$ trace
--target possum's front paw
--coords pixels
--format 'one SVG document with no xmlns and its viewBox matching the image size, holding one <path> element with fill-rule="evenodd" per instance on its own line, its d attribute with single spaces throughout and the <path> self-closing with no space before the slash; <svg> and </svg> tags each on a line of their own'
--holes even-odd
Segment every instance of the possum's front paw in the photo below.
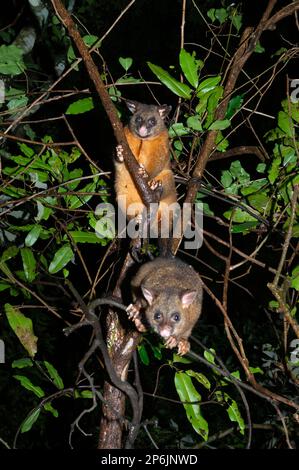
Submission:
<svg viewBox="0 0 299 470">
<path fill-rule="evenodd" d="M 144 332 L 146 331 L 146 327 L 142 324 L 140 316 L 140 311 L 139 307 L 133 304 L 131 304 L 127 307 L 126 311 L 128 315 L 128 318 L 133 321 L 135 325 L 137 330 L 140 332 Z"/>
<path fill-rule="evenodd" d="M 159 180 L 158 180 L 152 179 L 154 180 L 150 180 L 148 184 L 151 190 L 153 190 L 153 191 L 159 188 L 160 189 L 162 189 L 162 182 Z"/>
<path fill-rule="evenodd" d="M 123 146 L 121 144 L 116 146 L 116 158 L 119 163 L 123 163 L 124 159 L 123 154 Z"/>
<path fill-rule="evenodd" d="M 178 355 L 180 355 L 182 356 L 189 352 L 190 348 L 190 343 L 185 339 L 180 339 L 178 343 Z"/>
<path fill-rule="evenodd" d="M 165 342 L 165 347 L 171 349 L 172 349 L 177 346 L 177 338 L 174 336 L 170 336 Z"/>
<path fill-rule="evenodd" d="M 143 178 L 147 178 L 148 176 L 147 172 L 143 164 L 141 162 L 139 165 L 138 171 L 138 175 L 139 175 Z"/>
</svg>

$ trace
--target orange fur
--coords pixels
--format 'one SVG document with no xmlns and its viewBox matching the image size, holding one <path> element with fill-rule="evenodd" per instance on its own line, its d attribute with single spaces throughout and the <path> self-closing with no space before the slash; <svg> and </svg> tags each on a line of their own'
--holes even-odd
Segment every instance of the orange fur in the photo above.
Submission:
<svg viewBox="0 0 299 470">
<path fill-rule="evenodd" d="M 168 205 L 177 202 L 174 178 L 170 165 L 169 152 L 169 138 L 167 128 L 154 137 L 143 139 L 139 138 L 130 131 L 129 127 L 125 127 L 125 133 L 130 149 L 139 163 L 143 165 L 150 178 L 161 182 L 162 189 L 161 201 Z M 116 162 L 116 178 L 115 185 L 118 204 L 120 205 L 121 210 L 127 214 L 127 209 L 130 204 L 136 203 L 140 204 L 141 210 L 137 209 L 135 213 L 128 216 L 128 219 L 140 214 L 144 205 L 136 187 L 124 163 Z M 161 207 L 158 212 L 158 221 L 161 217 Z M 126 196 L 126 205 L 120 198 Z"/>
</svg>

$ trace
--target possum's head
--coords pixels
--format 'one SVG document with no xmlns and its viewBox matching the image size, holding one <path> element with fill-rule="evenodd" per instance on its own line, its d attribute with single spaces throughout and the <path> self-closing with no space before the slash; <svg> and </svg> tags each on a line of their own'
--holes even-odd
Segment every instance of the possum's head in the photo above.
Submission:
<svg viewBox="0 0 299 470">
<path fill-rule="evenodd" d="M 166 339 L 172 336 L 184 336 L 184 334 L 190 330 L 190 317 L 188 313 L 189 306 L 196 304 L 197 295 L 197 291 L 189 290 L 183 290 L 179 293 L 176 291 L 169 291 L 166 287 L 165 292 L 155 293 L 154 289 L 149 289 L 141 286 L 142 293 L 148 304 L 145 312 L 147 320 L 152 328 L 162 337 Z"/>
<path fill-rule="evenodd" d="M 149 139 L 153 138 L 162 132 L 166 128 L 165 123 L 165 119 L 171 110 L 171 106 L 165 105 L 158 106 L 154 105 L 148 105 L 133 101 L 126 100 L 127 107 L 131 111 L 132 115 L 129 122 L 129 130 L 139 138 L 144 139 Z"/>
</svg>

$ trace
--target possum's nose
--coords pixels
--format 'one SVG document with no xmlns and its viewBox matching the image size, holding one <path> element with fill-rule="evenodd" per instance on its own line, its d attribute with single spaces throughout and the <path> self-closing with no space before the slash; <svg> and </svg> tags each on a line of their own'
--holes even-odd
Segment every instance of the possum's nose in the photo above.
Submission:
<svg viewBox="0 0 299 470">
<path fill-rule="evenodd" d="M 162 327 L 159 331 L 160 336 L 162 336 L 164 338 L 169 338 L 167 337 L 171 336 L 172 332 L 171 328 L 169 326 L 166 326 Z"/>
<path fill-rule="evenodd" d="M 146 137 L 148 134 L 148 130 L 146 126 L 144 125 L 143 125 L 139 128 L 138 132 L 141 137 Z"/>
</svg>

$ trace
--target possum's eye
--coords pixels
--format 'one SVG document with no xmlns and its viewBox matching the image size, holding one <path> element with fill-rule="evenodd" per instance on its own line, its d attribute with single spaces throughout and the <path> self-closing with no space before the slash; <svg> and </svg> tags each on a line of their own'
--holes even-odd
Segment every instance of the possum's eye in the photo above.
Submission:
<svg viewBox="0 0 299 470">
<path fill-rule="evenodd" d="M 137 124 L 141 124 L 143 120 L 141 116 L 137 116 L 135 119 L 135 121 Z"/>
<path fill-rule="evenodd" d="M 159 321 L 162 317 L 162 315 L 160 311 L 156 311 L 154 314 L 154 317 L 153 317 L 155 321 Z"/>
<path fill-rule="evenodd" d="M 175 322 L 179 322 L 181 318 L 180 314 L 176 312 L 171 315 L 171 319 Z"/>
<path fill-rule="evenodd" d="M 151 126 L 155 126 L 157 122 L 156 123 L 156 118 L 152 117 L 154 118 L 150 118 L 148 121 L 148 124 Z"/>
</svg>

